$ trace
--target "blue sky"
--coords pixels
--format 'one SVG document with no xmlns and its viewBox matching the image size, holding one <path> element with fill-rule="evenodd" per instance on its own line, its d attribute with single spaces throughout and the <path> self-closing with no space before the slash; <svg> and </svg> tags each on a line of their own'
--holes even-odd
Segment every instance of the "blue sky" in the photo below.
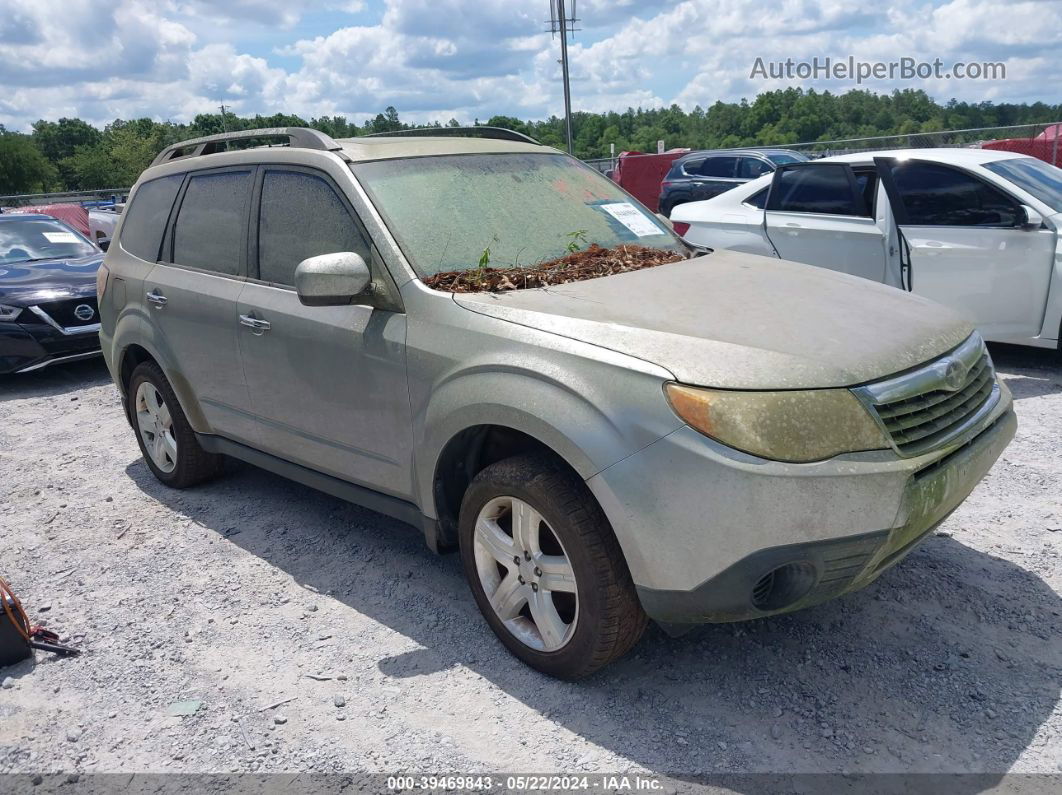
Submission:
<svg viewBox="0 0 1062 795">
<path fill-rule="evenodd" d="M 393 104 L 410 121 L 487 119 L 496 113 L 536 119 L 562 112 L 557 41 L 544 32 L 548 0 L 102 0 L 0 0 L 0 124 L 24 130 L 36 119 L 76 115 L 98 124 L 138 116 L 185 121 L 224 102 L 239 114 L 293 112 L 307 117 L 338 114 L 360 121 Z M 856 86 L 854 80 L 750 79 L 756 56 L 768 61 L 824 57 L 887 61 L 906 56 L 922 61 L 1000 61 L 1006 65 L 1007 79 L 967 80 L 935 78 L 870 80 L 861 86 L 880 93 L 903 87 L 923 88 L 937 99 L 1061 102 L 1057 71 L 1062 33 L 1061 0 L 901 0 L 865 5 L 835 0 L 579 0 L 580 31 L 571 47 L 574 108 L 595 111 L 677 103 L 685 108 L 751 97 L 762 91 L 791 85 L 843 91 Z"/>
</svg>

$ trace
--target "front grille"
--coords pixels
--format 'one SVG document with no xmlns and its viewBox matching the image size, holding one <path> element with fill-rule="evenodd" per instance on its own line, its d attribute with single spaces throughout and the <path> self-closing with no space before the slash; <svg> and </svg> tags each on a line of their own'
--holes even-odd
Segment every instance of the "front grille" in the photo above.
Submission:
<svg viewBox="0 0 1062 795">
<path fill-rule="evenodd" d="M 64 328 L 74 328 L 99 323 L 97 301 L 95 296 L 70 299 L 38 304 L 38 308 L 48 315 L 56 324 Z M 77 317 L 76 310 L 83 305 L 91 308 L 92 312 L 91 316 L 86 318 Z"/>
<path fill-rule="evenodd" d="M 936 439 L 947 437 L 951 429 L 979 409 L 990 397 L 994 382 L 992 369 L 985 354 L 970 371 L 963 387 L 955 392 L 941 389 L 930 391 L 918 396 L 875 407 L 879 417 L 896 445 L 903 450 L 920 443 L 932 445 Z"/>
<path fill-rule="evenodd" d="M 974 335 L 953 352 L 917 370 L 886 382 L 880 382 L 855 390 L 869 405 L 898 452 L 904 455 L 917 455 L 939 447 L 961 434 L 976 414 L 998 394 L 994 370 L 986 348 L 978 335 Z M 949 375 L 955 379 L 954 369 L 959 369 L 960 377 L 949 383 Z"/>
</svg>

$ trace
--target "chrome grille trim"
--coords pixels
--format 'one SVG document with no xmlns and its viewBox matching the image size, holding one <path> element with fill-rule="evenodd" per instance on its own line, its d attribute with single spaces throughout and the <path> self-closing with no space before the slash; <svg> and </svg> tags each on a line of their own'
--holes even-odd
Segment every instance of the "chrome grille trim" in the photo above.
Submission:
<svg viewBox="0 0 1062 795">
<path fill-rule="evenodd" d="M 34 305 L 28 307 L 29 311 L 36 315 L 46 323 L 64 335 L 73 335 L 99 332 L 101 327 L 100 322 L 85 325 L 65 327 L 56 322 L 46 311 L 39 306 Z"/>
<path fill-rule="evenodd" d="M 953 351 L 921 368 L 891 379 L 866 385 L 852 390 L 867 407 L 889 439 L 895 451 L 905 457 L 920 455 L 953 443 L 961 443 L 978 430 L 980 422 L 990 413 L 1000 399 L 1000 390 L 989 354 L 980 336 L 975 333 Z"/>
</svg>

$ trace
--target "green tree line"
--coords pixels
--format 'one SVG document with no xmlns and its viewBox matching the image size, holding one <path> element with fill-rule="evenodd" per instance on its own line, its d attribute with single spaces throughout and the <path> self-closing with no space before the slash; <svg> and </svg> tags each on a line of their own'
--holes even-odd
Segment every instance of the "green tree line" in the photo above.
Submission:
<svg viewBox="0 0 1062 795">
<path fill-rule="evenodd" d="M 761 93 L 753 101 L 717 102 L 706 109 L 699 106 L 687 112 L 678 106 L 602 113 L 573 113 L 574 154 L 582 158 L 608 157 L 611 144 L 618 151 L 655 151 L 658 139 L 670 147 L 711 148 L 778 144 L 1062 121 L 1062 104 L 936 102 L 923 91 L 910 89 L 881 95 L 859 89 L 840 94 L 793 88 Z M 178 141 L 225 131 L 282 126 L 310 126 L 337 138 L 422 127 L 461 126 L 456 120 L 415 126 L 403 122 L 393 106 L 360 125 L 340 116 L 305 119 L 294 115 L 239 117 L 231 113 L 197 115 L 191 123 L 156 122 L 150 119 L 116 120 L 101 130 L 80 119 L 39 120 L 28 135 L 0 128 L 0 194 L 129 187 L 162 147 Z M 564 148 L 564 119 L 524 120 L 506 116 L 495 116 L 475 123 L 521 131 L 546 144 Z"/>
</svg>

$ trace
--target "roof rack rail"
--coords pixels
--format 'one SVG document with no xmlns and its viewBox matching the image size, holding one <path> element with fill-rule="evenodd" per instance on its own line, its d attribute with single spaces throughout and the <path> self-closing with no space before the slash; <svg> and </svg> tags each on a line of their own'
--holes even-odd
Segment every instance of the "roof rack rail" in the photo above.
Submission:
<svg viewBox="0 0 1062 795">
<path fill-rule="evenodd" d="M 409 136 L 481 138 L 516 141 L 538 145 L 542 145 L 540 142 L 522 133 L 504 128 L 483 126 L 473 127 L 438 127 L 416 128 L 406 130 L 372 133 L 359 137 L 404 137 Z"/>
<path fill-rule="evenodd" d="M 163 149 L 152 162 L 152 166 L 171 161 L 225 151 L 227 142 L 259 138 L 286 138 L 288 147 L 329 151 L 341 150 L 341 146 L 331 137 L 317 130 L 299 127 L 274 127 L 236 131 L 206 136 L 175 143 Z M 184 152 L 190 149 L 194 151 Z"/>
</svg>

